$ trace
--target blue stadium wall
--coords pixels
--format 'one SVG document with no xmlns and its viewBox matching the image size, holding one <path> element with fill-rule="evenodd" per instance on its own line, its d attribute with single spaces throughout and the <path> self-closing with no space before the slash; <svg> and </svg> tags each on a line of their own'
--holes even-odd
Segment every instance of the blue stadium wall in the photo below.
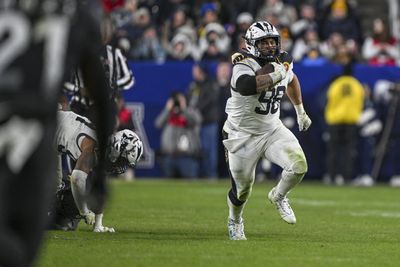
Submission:
<svg viewBox="0 0 400 267">
<path fill-rule="evenodd" d="M 192 68 L 193 62 L 169 62 L 161 64 L 150 62 L 128 62 L 135 76 L 136 82 L 134 87 L 123 93 L 127 103 L 134 104 L 133 109 L 134 114 L 138 112 L 139 107 L 141 115 L 136 117 L 137 125 L 146 135 L 145 140 L 148 146 L 146 163 L 138 166 L 135 174 L 139 177 L 158 177 L 162 176 L 158 161 L 155 155 L 160 146 L 160 130 L 155 128 L 154 123 L 156 117 L 164 107 L 167 99 L 172 91 L 177 90 L 186 92 L 192 79 Z M 320 179 L 324 173 L 325 145 L 322 139 L 322 134 L 325 127 L 323 112 L 325 100 L 325 91 L 330 82 L 343 71 L 341 66 L 329 64 L 316 66 L 305 66 L 295 63 L 294 70 L 302 85 L 303 100 L 305 107 L 313 121 L 313 125 L 307 133 L 295 133 L 303 147 L 309 161 L 309 171 L 306 179 Z M 353 70 L 356 77 L 362 82 L 373 88 L 377 80 L 383 79 L 393 81 L 400 81 L 400 68 L 394 67 L 373 67 L 362 65 L 356 65 Z M 209 74 L 215 76 L 216 62 L 208 62 Z M 391 167 L 387 166 L 388 171 L 384 171 L 384 175 L 389 176 Z"/>
</svg>

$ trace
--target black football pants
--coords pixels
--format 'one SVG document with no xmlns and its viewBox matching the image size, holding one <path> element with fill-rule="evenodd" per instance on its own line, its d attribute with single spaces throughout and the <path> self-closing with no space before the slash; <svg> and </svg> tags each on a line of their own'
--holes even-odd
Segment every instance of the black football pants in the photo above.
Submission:
<svg viewBox="0 0 400 267">
<path fill-rule="evenodd" d="M 329 126 L 330 138 L 328 144 L 327 167 L 327 171 L 331 179 L 334 179 L 336 175 L 342 175 L 347 183 L 354 178 L 354 166 L 356 155 L 356 148 L 358 139 L 357 132 L 357 126 L 355 125 L 339 124 L 341 125 L 333 125 Z"/>
</svg>

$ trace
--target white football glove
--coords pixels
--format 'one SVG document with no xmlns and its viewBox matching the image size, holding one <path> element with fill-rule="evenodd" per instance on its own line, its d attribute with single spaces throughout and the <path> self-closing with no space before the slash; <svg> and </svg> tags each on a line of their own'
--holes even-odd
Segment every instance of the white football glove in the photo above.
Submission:
<svg viewBox="0 0 400 267">
<path fill-rule="evenodd" d="M 287 75 L 287 71 L 284 65 L 274 62 L 272 63 L 271 63 L 274 67 L 274 72 L 273 72 L 269 74 L 273 82 L 273 84 L 275 84 L 279 82 L 284 79 L 285 79 L 286 75 Z"/>
<path fill-rule="evenodd" d="M 83 218 L 86 224 L 90 225 L 94 225 L 95 221 L 95 214 L 93 212 L 89 211 L 89 212 L 85 214 L 81 214 L 81 215 Z"/>
<path fill-rule="evenodd" d="M 299 131 L 305 131 L 311 126 L 312 122 L 308 115 L 305 113 L 304 113 L 297 116 L 297 120 L 299 127 Z"/>
<path fill-rule="evenodd" d="M 297 122 L 299 127 L 299 131 L 305 131 L 311 126 L 312 122 L 308 115 L 306 113 L 304 109 L 303 104 L 299 104 L 294 106 L 296 111 L 297 117 Z"/>
</svg>

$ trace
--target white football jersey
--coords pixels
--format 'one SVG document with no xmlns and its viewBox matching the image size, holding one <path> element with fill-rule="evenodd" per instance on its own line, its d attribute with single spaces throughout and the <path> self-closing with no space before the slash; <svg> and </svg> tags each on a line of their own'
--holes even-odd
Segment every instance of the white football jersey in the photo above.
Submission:
<svg viewBox="0 0 400 267">
<path fill-rule="evenodd" d="M 84 137 L 89 137 L 97 141 L 94 126 L 90 120 L 71 111 L 58 111 L 58 123 L 55 138 L 55 148 L 59 153 L 68 154 L 75 162 L 81 154 L 80 146 L 82 141 Z"/>
<path fill-rule="evenodd" d="M 257 71 L 262 68 L 253 58 L 246 58 L 233 66 L 231 84 L 231 97 L 228 99 L 225 110 L 228 116 L 225 126 L 235 130 L 255 135 L 263 134 L 269 131 L 273 131 L 280 123 L 279 119 L 280 113 L 280 102 L 287 89 L 287 85 L 293 80 L 293 64 L 291 63 L 286 77 L 272 88 L 255 95 L 244 96 L 232 89 L 232 88 L 236 88 L 237 79 L 242 75 L 248 75 L 255 76 Z"/>
</svg>

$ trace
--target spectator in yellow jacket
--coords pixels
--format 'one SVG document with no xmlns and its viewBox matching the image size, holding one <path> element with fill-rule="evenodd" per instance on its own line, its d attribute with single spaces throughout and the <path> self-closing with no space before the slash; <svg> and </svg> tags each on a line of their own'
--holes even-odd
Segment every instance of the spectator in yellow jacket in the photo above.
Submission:
<svg viewBox="0 0 400 267">
<path fill-rule="evenodd" d="M 354 162 L 356 154 L 357 134 L 357 123 L 363 110 L 364 96 L 364 89 L 362 85 L 352 74 L 352 65 L 345 66 L 343 74 L 334 80 L 330 85 L 327 92 L 327 104 L 325 110 L 325 120 L 328 125 L 329 133 L 329 138 L 327 152 L 327 172 L 326 181 L 334 181 L 336 184 L 341 185 L 352 180 L 354 175 L 353 170 Z"/>
</svg>

